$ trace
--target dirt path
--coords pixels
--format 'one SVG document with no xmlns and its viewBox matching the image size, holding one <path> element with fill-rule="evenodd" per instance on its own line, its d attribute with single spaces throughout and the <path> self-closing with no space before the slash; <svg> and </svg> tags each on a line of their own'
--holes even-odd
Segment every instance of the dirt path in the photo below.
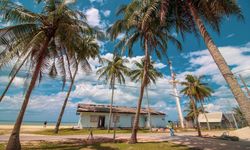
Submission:
<svg viewBox="0 0 250 150">
<path fill-rule="evenodd" d="M 250 150 L 250 141 L 241 141 L 237 142 L 220 140 L 216 139 L 208 138 L 201 138 L 191 135 L 195 133 L 189 133 L 189 135 L 185 135 L 185 133 L 178 133 L 177 136 L 173 137 L 169 137 L 167 134 L 163 133 L 159 133 L 155 134 L 148 133 L 146 134 L 138 134 L 139 143 L 140 142 L 148 142 L 153 141 L 157 142 L 164 141 L 170 141 L 177 144 L 181 144 L 186 145 L 190 147 L 193 147 L 206 150 Z M 72 139 L 85 139 L 89 136 L 87 135 L 76 135 L 54 136 L 40 135 L 28 134 L 22 134 L 20 138 L 22 139 L 20 140 L 24 142 L 37 141 L 64 141 Z M 101 134 L 97 135 L 94 135 L 94 138 L 112 138 L 112 135 L 108 134 Z M 117 139 L 126 139 L 130 138 L 130 134 L 117 134 Z M 1 135 L 0 138 L 0 142 L 7 142 L 9 137 L 9 135 Z"/>
</svg>

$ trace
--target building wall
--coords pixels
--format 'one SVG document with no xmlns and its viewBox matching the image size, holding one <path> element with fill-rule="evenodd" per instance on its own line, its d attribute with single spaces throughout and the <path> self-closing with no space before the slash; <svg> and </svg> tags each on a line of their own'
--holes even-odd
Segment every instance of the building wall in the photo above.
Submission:
<svg viewBox="0 0 250 150">
<path fill-rule="evenodd" d="M 166 126 L 165 115 L 151 115 L 151 127 L 154 128 L 165 128 Z"/>
<path fill-rule="evenodd" d="M 79 116 L 79 120 L 78 125 L 80 128 L 90 128 L 88 127 L 97 128 L 98 126 L 98 121 L 96 122 L 91 122 L 90 120 L 90 116 L 94 115 L 101 116 L 105 116 L 105 123 L 104 127 L 107 128 L 108 126 L 108 121 L 109 113 L 104 113 L 86 112 L 81 112 Z M 119 122 L 116 123 L 116 127 L 119 128 L 131 128 L 133 123 L 132 118 L 134 118 L 135 114 L 117 114 L 115 115 L 119 116 Z M 165 116 L 163 115 L 151 115 L 151 126 L 154 127 L 164 127 L 166 126 L 165 121 Z M 139 127 L 141 128 L 145 128 L 147 124 L 146 122 L 147 120 L 147 115 L 140 115 L 139 123 Z M 111 127 L 113 127 L 114 126 L 113 119 L 112 117 L 111 120 Z"/>
</svg>

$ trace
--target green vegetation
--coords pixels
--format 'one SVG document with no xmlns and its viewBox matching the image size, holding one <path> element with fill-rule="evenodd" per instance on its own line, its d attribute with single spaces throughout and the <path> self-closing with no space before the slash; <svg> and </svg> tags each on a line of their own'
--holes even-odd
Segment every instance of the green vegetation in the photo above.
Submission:
<svg viewBox="0 0 250 150">
<path fill-rule="evenodd" d="M 4 144 L 0 143 L 0 150 L 4 150 L 5 146 Z"/>
<path fill-rule="evenodd" d="M 47 129 L 39 131 L 35 131 L 29 132 L 28 133 L 36 134 L 47 135 L 84 135 L 89 134 L 90 131 L 87 129 L 82 129 L 80 130 L 76 129 L 67 128 L 63 129 L 60 129 L 59 133 L 57 134 L 55 134 L 53 129 Z M 93 133 L 94 135 L 97 134 L 110 134 L 106 131 L 108 130 L 93 129 Z M 116 133 L 131 133 L 131 130 L 117 130 Z M 139 130 L 139 133 L 150 133 L 150 131 L 148 130 Z M 110 132 L 111 135 L 114 132 Z"/>
<path fill-rule="evenodd" d="M 155 150 L 161 149 L 162 150 L 170 150 L 168 149 L 175 150 L 190 150 L 190 148 L 186 147 L 186 146 L 174 144 L 166 142 L 146 143 L 131 144 L 123 143 L 98 143 L 90 145 L 84 143 L 79 141 L 80 142 L 73 142 L 75 143 L 69 142 L 43 142 L 39 143 L 27 144 L 23 145 L 23 149 L 25 150 L 44 149 L 48 149 L 67 150 L 77 150 L 81 149 L 96 150 L 129 150 L 142 150 L 146 149 Z M 5 146 L 0 144 L 0 150 L 2 150 L 4 147 Z"/>
</svg>

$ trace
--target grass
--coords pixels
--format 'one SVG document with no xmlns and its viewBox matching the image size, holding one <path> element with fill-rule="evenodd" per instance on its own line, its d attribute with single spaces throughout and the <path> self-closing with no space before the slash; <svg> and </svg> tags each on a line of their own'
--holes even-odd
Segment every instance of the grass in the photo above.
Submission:
<svg viewBox="0 0 250 150">
<path fill-rule="evenodd" d="M 91 132 L 87 129 L 76 129 L 66 128 L 64 129 L 60 129 L 58 134 L 55 134 L 53 129 L 47 129 L 39 131 L 26 132 L 24 133 L 29 133 L 43 135 L 87 135 Z M 109 134 L 113 134 L 113 132 L 111 129 L 110 133 L 107 132 L 107 130 L 95 129 L 93 129 L 93 134 Z M 117 130 L 116 132 L 117 134 L 122 133 L 131 133 L 131 130 L 126 130 L 122 129 L 124 130 Z M 148 130 L 140 130 L 137 132 L 142 133 L 150 133 L 150 131 Z"/>
<path fill-rule="evenodd" d="M 43 150 L 55 149 L 58 150 L 77 150 L 81 149 L 88 150 L 147 150 L 145 149 L 154 150 L 191 150 L 191 148 L 186 147 L 186 146 L 174 144 L 167 142 L 159 142 L 139 143 L 135 144 L 119 143 L 98 143 L 89 145 L 77 142 L 78 143 L 66 142 L 42 142 L 38 143 L 35 143 L 31 144 L 31 143 L 23 145 L 22 144 L 22 149 L 25 150 L 38 150 L 36 149 Z M 4 145 L 2 144 L 0 144 L 0 150 L 4 150 Z"/>
<path fill-rule="evenodd" d="M 11 132 L 11 130 L 5 129 L 4 130 L 0 129 L 0 135 L 2 135 L 7 134 Z"/>
<path fill-rule="evenodd" d="M 0 150 L 4 150 L 5 146 L 4 144 L 0 143 Z"/>
</svg>

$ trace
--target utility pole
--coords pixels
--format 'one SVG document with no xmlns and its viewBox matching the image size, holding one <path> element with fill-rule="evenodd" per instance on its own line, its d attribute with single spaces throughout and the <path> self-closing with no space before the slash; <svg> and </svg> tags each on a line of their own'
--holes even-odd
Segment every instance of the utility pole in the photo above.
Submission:
<svg viewBox="0 0 250 150">
<path fill-rule="evenodd" d="M 236 129 L 238 129 L 238 124 L 236 120 L 233 112 L 232 111 L 227 113 L 229 113 L 229 115 L 230 113 L 233 119 L 234 124 Z M 228 103 L 227 106 L 230 110 L 232 108 L 231 104 L 229 100 L 225 101 Z M 231 124 L 231 123 L 230 122 L 230 124 Z"/>
<path fill-rule="evenodd" d="M 174 92 L 174 96 L 176 100 L 176 104 L 179 118 L 180 122 L 181 128 L 184 128 L 184 123 L 183 116 L 180 104 L 180 98 L 179 93 L 178 93 L 176 84 L 177 82 L 175 79 L 175 74 L 173 70 L 171 61 L 168 59 L 168 62 L 171 75 L 172 79 L 173 88 Z"/>
<path fill-rule="evenodd" d="M 250 95 L 250 90 L 249 90 L 247 85 L 246 84 L 242 76 L 241 75 L 240 73 L 239 76 L 248 94 L 249 97 Z"/>
<path fill-rule="evenodd" d="M 148 122 L 148 126 L 150 130 L 151 131 L 152 131 L 151 122 L 151 115 L 149 103 L 148 92 L 148 88 L 146 85 L 145 93 L 146 91 L 147 104 L 148 116 L 148 120 L 147 120 Z"/>
</svg>

